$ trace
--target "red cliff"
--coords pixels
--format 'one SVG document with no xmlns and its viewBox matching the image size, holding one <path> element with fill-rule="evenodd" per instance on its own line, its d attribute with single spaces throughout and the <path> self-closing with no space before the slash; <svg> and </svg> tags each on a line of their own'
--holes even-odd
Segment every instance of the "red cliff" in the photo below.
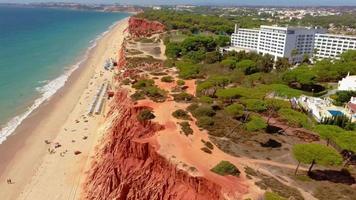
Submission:
<svg viewBox="0 0 356 200">
<path fill-rule="evenodd" d="M 165 28 L 165 26 L 159 22 L 155 21 L 147 21 L 149 20 L 133 17 L 132 16 L 129 20 L 129 25 L 128 29 L 131 36 L 134 37 L 148 37 L 154 34 L 164 32 Z"/>
<path fill-rule="evenodd" d="M 191 176 L 186 172 L 177 168 L 167 160 L 156 152 L 155 146 L 151 143 L 149 138 L 164 127 L 153 122 L 142 123 L 137 120 L 137 113 L 144 108 L 135 106 L 127 96 L 127 92 L 121 90 L 117 92 L 114 100 L 115 104 L 111 109 L 109 116 L 116 116 L 113 122 L 111 129 L 104 138 L 103 145 L 96 157 L 88 176 L 84 189 L 84 199 L 97 200 L 106 200 L 110 199 L 123 200 L 199 200 L 217 200 L 222 199 L 220 186 L 202 177 L 195 177 Z"/>
</svg>

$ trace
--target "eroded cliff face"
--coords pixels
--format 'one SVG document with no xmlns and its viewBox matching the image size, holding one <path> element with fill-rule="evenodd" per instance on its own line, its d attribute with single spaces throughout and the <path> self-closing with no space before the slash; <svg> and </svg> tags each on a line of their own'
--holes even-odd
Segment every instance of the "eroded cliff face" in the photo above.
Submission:
<svg viewBox="0 0 356 200">
<path fill-rule="evenodd" d="M 121 90 L 116 92 L 115 99 L 108 118 L 113 120 L 111 129 L 104 138 L 103 145 L 98 152 L 87 179 L 84 189 L 84 199 L 107 200 L 115 199 L 118 200 L 178 200 L 215 200 L 222 199 L 220 186 L 202 177 L 192 177 L 187 172 L 178 169 L 166 159 L 157 153 L 151 138 L 156 132 L 164 128 L 164 127 L 158 124 L 150 122 L 141 123 L 137 119 L 137 113 L 145 107 L 136 107 L 127 96 L 127 92 Z"/>
<path fill-rule="evenodd" d="M 165 30 L 165 26 L 159 22 L 155 21 L 147 21 L 149 20 L 133 17 L 132 16 L 129 20 L 129 25 L 128 29 L 131 36 L 134 37 L 148 37 L 152 35 L 157 33 L 161 33 Z"/>
</svg>

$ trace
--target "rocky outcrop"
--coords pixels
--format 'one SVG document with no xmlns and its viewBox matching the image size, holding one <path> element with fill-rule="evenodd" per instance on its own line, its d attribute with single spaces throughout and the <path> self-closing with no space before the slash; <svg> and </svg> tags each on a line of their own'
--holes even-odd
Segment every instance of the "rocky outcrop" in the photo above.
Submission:
<svg viewBox="0 0 356 200">
<path fill-rule="evenodd" d="M 121 200 L 189 200 L 217 200 L 222 199 L 220 186 L 202 177 L 192 177 L 186 172 L 181 170 L 157 153 L 155 147 L 151 138 L 156 132 L 164 127 L 158 124 L 150 122 L 141 123 L 137 119 L 137 114 L 144 107 L 138 107 L 133 104 L 127 96 L 127 92 L 121 90 L 116 92 L 115 102 L 109 113 L 109 118 L 113 118 L 112 126 L 103 141 L 103 145 L 96 156 L 95 161 L 90 169 L 84 189 L 84 199 L 97 200 L 106 200 L 110 199 Z"/>
<path fill-rule="evenodd" d="M 140 37 L 149 37 L 154 34 L 164 32 L 165 28 L 165 26 L 159 22 L 155 21 L 147 21 L 149 20 L 133 17 L 132 16 L 129 20 L 129 25 L 128 29 L 131 36 L 135 38 Z"/>
</svg>

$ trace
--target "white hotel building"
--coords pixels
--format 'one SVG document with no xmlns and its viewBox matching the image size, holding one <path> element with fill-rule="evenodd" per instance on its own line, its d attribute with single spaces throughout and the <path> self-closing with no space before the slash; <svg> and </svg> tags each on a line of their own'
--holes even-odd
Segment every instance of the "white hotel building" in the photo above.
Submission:
<svg viewBox="0 0 356 200">
<path fill-rule="evenodd" d="M 292 63 L 300 62 L 303 58 L 304 55 L 313 56 L 315 49 L 317 50 L 315 56 L 318 58 L 337 58 L 338 55 L 347 50 L 352 49 L 356 49 L 356 37 L 325 34 L 326 33 L 325 29 L 300 27 L 288 27 L 266 26 L 262 26 L 258 29 L 250 29 L 238 28 L 235 25 L 235 32 L 231 36 L 231 43 L 232 47 L 238 50 L 255 51 L 261 54 L 271 54 L 275 59 L 284 57 L 289 59 Z"/>
<path fill-rule="evenodd" d="M 341 54 L 346 51 L 351 49 L 355 49 L 356 51 L 356 36 L 337 35 L 329 34 L 316 34 L 315 37 L 315 43 L 314 47 L 316 51 L 315 57 L 320 59 L 325 58 L 331 58 L 336 59 L 340 58 L 340 54 Z"/>
</svg>

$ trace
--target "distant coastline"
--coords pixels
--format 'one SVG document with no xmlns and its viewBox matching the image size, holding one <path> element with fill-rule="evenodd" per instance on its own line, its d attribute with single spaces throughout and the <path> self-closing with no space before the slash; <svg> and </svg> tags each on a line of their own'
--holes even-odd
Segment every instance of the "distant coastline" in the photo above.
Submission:
<svg viewBox="0 0 356 200">
<path fill-rule="evenodd" d="M 53 2 L 55 3 L 23 3 L 25 4 L 17 3 L 0 3 L 0 6 L 15 6 L 20 7 L 41 8 L 48 8 L 61 9 L 82 10 L 89 11 L 108 12 L 124 12 L 132 14 L 135 14 L 143 11 L 143 9 L 139 7 L 135 6 L 110 5 L 102 4 L 89 4 L 69 3 L 63 3 L 57 2 L 59 3 Z"/>
</svg>

